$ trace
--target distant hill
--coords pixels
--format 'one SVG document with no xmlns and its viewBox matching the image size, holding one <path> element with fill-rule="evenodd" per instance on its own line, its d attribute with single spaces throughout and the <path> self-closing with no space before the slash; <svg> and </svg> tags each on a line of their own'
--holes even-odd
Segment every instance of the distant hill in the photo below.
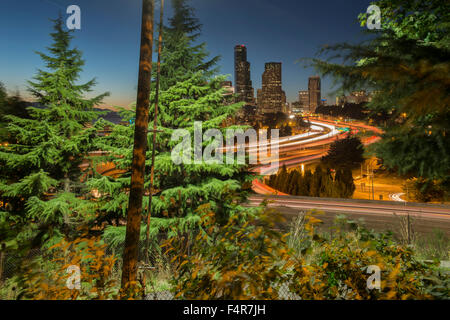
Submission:
<svg viewBox="0 0 450 320">
<path fill-rule="evenodd" d="M 110 110 L 95 108 L 94 109 L 95 111 L 108 112 L 104 115 L 101 115 L 100 118 L 102 118 L 107 121 L 111 122 L 115 124 L 119 124 L 122 120 L 120 116 L 117 112 Z"/>
<path fill-rule="evenodd" d="M 114 111 L 110 109 L 94 108 L 94 111 L 107 112 L 106 114 L 100 116 L 100 118 L 102 118 L 106 120 L 115 124 L 119 124 L 121 122 L 121 118 L 118 112 Z M 33 107 L 38 108 L 45 108 L 45 106 L 37 102 L 28 102 L 27 104 Z"/>
</svg>

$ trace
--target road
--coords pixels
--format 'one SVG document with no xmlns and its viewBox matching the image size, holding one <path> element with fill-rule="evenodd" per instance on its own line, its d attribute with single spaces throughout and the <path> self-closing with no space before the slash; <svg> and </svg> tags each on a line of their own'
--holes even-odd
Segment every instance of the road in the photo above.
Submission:
<svg viewBox="0 0 450 320">
<path fill-rule="evenodd" d="M 437 206 L 421 204 L 413 204 L 398 202 L 359 200 L 339 199 L 310 198 L 289 196 L 271 188 L 258 180 L 253 180 L 253 189 L 258 195 L 251 196 L 248 205 L 259 206 L 264 199 L 269 201 L 269 207 L 275 208 L 289 219 L 298 215 L 300 211 L 316 209 L 326 212 L 319 218 L 324 221 L 324 226 L 330 226 L 337 214 L 345 214 L 351 219 L 357 220 L 363 218 L 368 227 L 385 232 L 388 227 L 393 231 L 399 228 L 401 216 L 405 216 L 409 213 L 414 223 L 416 232 L 430 233 L 435 229 L 440 229 L 450 235 L 450 206 Z M 319 121 L 312 121 L 314 131 L 291 137 L 280 138 L 279 144 L 280 166 L 295 167 L 321 158 L 327 151 L 327 146 L 338 138 L 346 137 L 346 133 L 338 132 L 332 124 Z M 108 175 L 120 175 L 121 171 L 114 168 L 111 162 L 96 169 L 101 173 Z M 270 165 L 262 164 L 255 169 L 259 174 L 266 175 L 273 173 Z M 378 129 L 364 125 L 353 125 L 354 128 L 362 128 L 380 133 Z M 379 137 L 371 137 L 364 140 L 364 144 L 374 143 Z M 391 199 L 401 200 L 401 194 L 395 194 Z M 250 144 L 250 149 L 256 147 Z M 257 152 L 255 149 L 250 152 Z M 272 144 L 269 140 L 268 145 Z"/>
<path fill-rule="evenodd" d="M 294 167 L 316 161 L 327 154 L 329 145 L 338 139 L 346 138 L 348 133 L 338 131 L 334 125 L 323 121 L 315 121 L 311 121 L 312 127 L 316 133 L 314 137 L 309 138 L 307 134 L 300 135 L 287 138 L 286 137 L 278 139 L 279 147 L 279 159 L 278 166 L 275 166 L 263 163 L 253 169 L 254 171 L 261 175 L 268 175 L 276 173 L 279 167 L 285 165 L 287 168 Z M 259 194 L 280 194 L 279 192 L 269 187 L 258 180 L 253 180 L 253 191 Z M 250 146 L 249 152 L 257 152 L 257 148 L 251 145 Z M 271 147 L 276 141 L 266 144 Z M 376 140 L 372 139 L 371 144 Z"/>
<path fill-rule="evenodd" d="M 363 218 L 368 227 L 381 231 L 391 228 L 393 232 L 400 228 L 401 216 L 410 215 L 415 222 L 416 232 L 429 233 L 438 228 L 450 235 L 450 206 L 435 206 L 423 204 L 409 204 L 401 199 L 402 194 L 393 194 L 391 198 L 394 202 L 367 201 L 361 200 L 310 198 L 289 196 L 266 185 L 258 180 L 253 180 L 253 191 L 258 194 L 250 198 L 249 205 L 258 206 L 264 199 L 269 201 L 269 207 L 275 208 L 289 219 L 293 218 L 301 211 L 316 209 L 326 212 L 320 217 L 324 222 L 324 226 L 330 226 L 337 214 L 345 214 L 351 219 L 357 220 Z M 284 143 L 280 145 L 280 157 L 279 166 L 296 167 L 319 159 L 327 153 L 326 149 L 317 149 L 316 146 L 325 146 L 335 141 L 336 137 L 345 137 L 345 135 L 336 131 L 332 121 L 321 120 L 310 122 L 317 126 L 323 126 L 328 129 L 329 133 L 322 129 L 322 135 L 314 137 L 314 142 L 308 139 L 294 142 L 294 156 L 286 157 L 281 156 L 292 151 L 291 144 Z M 339 124 L 339 126 L 346 126 L 355 129 L 365 129 L 379 134 L 383 133 L 380 129 L 362 124 Z M 262 165 L 255 169 L 261 175 L 273 174 L 275 170 L 267 165 Z M 367 145 L 379 141 L 379 137 L 374 136 L 364 139 L 363 143 Z"/>
<path fill-rule="evenodd" d="M 284 196 L 273 196 L 255 195 L 250 197 L 248 205 L 253 206 L 258 206 L 264 201 L 268 201 L 268 208 L 275 208 L 290 220 L 301 212 L 316 209 L 326 213 L 317 217 L 324 221 L 324 226 L 331 226 L 333 220 L 337 214 L 344 214 L 351 219 L 356 220 L 363 219 L 368 227 L 381 231 L 389 229 L 395 233 L 400 227 L 401 217 L 405 217 L 409 214 L 414 226 L 414 231 L 422 233 L 429 233 L 436 229 L 440 229 L 450 236 L 450 206 L 438 205 L 414 204 L 406 204 L 397 202 L 341 199 L 310 198 L 306 197 Z"/>
</svg>

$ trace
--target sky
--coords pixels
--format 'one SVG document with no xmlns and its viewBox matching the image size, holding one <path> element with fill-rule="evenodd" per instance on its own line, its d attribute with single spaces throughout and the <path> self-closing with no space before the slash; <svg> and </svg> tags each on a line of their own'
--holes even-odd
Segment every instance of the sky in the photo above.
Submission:
<svg viewBox="0 0 450 320">
<path fill-rule="evenodd" d="M 357 15 L 367 10 L 371 0 L 190 0 L 203 27 L 199 42 L 206 42 L 211 56 L 221 55 L 219 65 L 221 74 L 229 75 L 234 84 L 234 45 L 246 44 L 254 89 L 261 88 L 261 80 L 265 62 L 282 62 L 283 87 L 290 102 L 298 100 L 298 90 L 307 90 L 308 77 L 318 74 L 313 70 L 298 63 L 298 59 L 314 57 L 322 45 L 343 42 L 355 43 L 364 39 L 363 28 L 358 24 Z M 111 95 L 105 99 L 104 106 L 127 106 L 136 100 L 140 38 L 141 0 L 0 0 L 0 81 L 4 83 L 10 93 L 20 92 L 23 97 L 29 98 L 26 88 L 28 82 L 44 64 L 35 51 L 45 51 L 51 42 L 52 23 L 49 19 L 55 19 L 60 11 L 67 20 L 66 8 L 71 5 L 78 5 L 81 9 L 81 30 L 76 30 L 73 45 L 80 49 L 86 62 L 80 81 L 84 82 L 96 77 L 98 83 L 91 95 L 108 91 Z M 334 103 L 332 79 L 324 78 L 322 82 L 322 97 Z M 166 19 L 172 15 L 170 0 L 166 0 Z M 154 15 L 159 18 L 159 9 Z"/>
</svg>

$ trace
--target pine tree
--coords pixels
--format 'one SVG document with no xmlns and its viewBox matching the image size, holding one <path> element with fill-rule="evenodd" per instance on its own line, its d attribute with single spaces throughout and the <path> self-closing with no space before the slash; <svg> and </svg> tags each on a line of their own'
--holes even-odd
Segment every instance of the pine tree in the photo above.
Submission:
<svg viewBox="0 0 450 320">
<path fill-rule="evenodd" d="M 0 150 L 0 200 L 9 204 L 7 212 L 2 212 L 0 221 L 11 224 L 17 232 L 23 234 L 16 237 L 26 244 L 28 240 L 33 240 L 33 244 L 37 245 L 52 237 L 71 234 L 77 224 L 93 219 L 94 210 L 91 202 L 83 199 L 88 192 L 81 183 L 84 174 L 79 165 L 88 157 L 88 152 L 93 151 L 96 134 L 95 128 L 85 126 L 99 116 L 92 108 L 108 94 L 103 94 L 91 99 L 86 99 L 82 96 L 95 85 L 95 79 L 81 85 L 77 84 L 84 62 L 81 57 L 81 52 L 76 49 L 71 49 L 72 32 L 63 30 L 63 21 L 61 17 L 54 21 L 54 32 L 50 34 L 54 42 L 48 49 L 51 54 L 38 53 L 44 62 L 47 70 L 39 70 L 33 81 L 29 81 L 29 91 L 44 108 L 28 107 L 30 119 L 9 115 L 4 117 L 9 121 L 8 130 L 15 142 Z"/>
<path fill-rule="evenodd" d="M 345 139 L 337 140 L 330 145 L 330 148 L 326 156 L 322 157 L 321 162 L 325 165 L 334 169 L 342 167 L 346 167 L 353 168 L 359 166 L 364 160 L 363 153 L 364 155 L 364 148 L 361 141 L 358 137 L 348 137 Z"/>
<path fill-rule="evenodd" d="M 307 170 L 306 170 L 304 175 L 303 178 L 303 186 L 299 192 L 301 196 L 312 196 L 312 185 L 313 175 L 310 169 L 309 169 Z"/>
<path fill-rule="evenodd" d="M 322 166 L 318 165 L 315 170 L 312 178 L 310 190 L 310 196 L 315 197 L 320 197 L 324 186 L 323 183 L 323 179 L 324 173 L 322 170 Z"/>
<path fill-rule="evenodd" d="M 275 189 L 279 191 L 284 192 L 286 184 L 286 179 L 288 178 L 288 174 L 287 169 L 285 165 L 283 165 L 283 166 L 279 172 L 278 171 L 277 177 L 275 183 Z"/>
<path fill-rule="evenodd" d="M 372 90 L 374 94 L 368 105 L 370 119 L 380 114 L 388 114 L 390 118 L 386 122 L 381 141 L 372 147 L 386 168 L 397 171 L 407 177 L 423 178 L 429 182 L 441 184 L 450 195 L 450 136 L 447 131 L 450 120 L 450 40 L 449 19 L 450 5 L 448 1 L 436 0 L 423 1 L 419 0 L 404 1 L 392 0 L 380 0 L 375 3 L 381 10 L 382 21 L 381 30 L 374 30 L 369 40 L 357 45 L 342 43 L 325 47 L 322 53 L 336 57 L 339 61 L 312 59 L 312 63 L 321 74 L 334 77 L 337 83 L 341 84 L 338 90 L 344 92 L 366 89 Z M 364 13 L 358 16 L 362 26 L 368 21 L 368 14 Z"/>
<path fill-rule="evenodd" d="M 341 168 L 340 168 L 336 170 L 336 172 L 334 180 L 333 197 L 336 198 L 342 198 L 345 193 L 345 189 L 346 189 L 344 182 L 342 180 L 343 175 L 342 170 Z"/>
<path fill-rule="evenodd" d="M 222 125 L 228 117 L 232 116 L 241 105 L 222 105 L 224 89 L 220 88 L 223 77 L 211 78 L 209 82 L 205 83 L 201 74 L 197 73 L 189 79 L 160 92 L 158 128 L 161 132 L 157 133 L 156 140 L 155 176 L 154 187 L 157 191 L 152 200 L 151 238 L 153 238 L 162 231 L 172 232 L 172 226 L 179 232 L 191 232 L 200 218 L 197 209 L 202 205 L 208 204 L 219 222 L 223 222 L 231 215 L 238 213 L 245 215 L 246 211 L 240 204 L 246 197 L 249 190 L 243 189 L 243 185 L 253 179 L 248 173 L 245 165 L 229 164 L 210 164 L 203 162 L 199 164 L 175 164 L 171 156 L 172 150 L 180 141 L 171 141 L 172 133 L 178 129 L 184 129 L 191 133 L 192 144 L 195 121 L 203 121 L 203 132 L 212 128 L 220 130 L 225 138 L 226 127 Z M 133 126 L 116 125 L 109 136 L 103 137 L 99 148 L 111 152 L 100 160 L 113 162 L 122 173 L 119 177 L 96 177 L 89 181 L 90 187 L 99 190 L 102 195 L 100 201 L 102 205 L 101 209 L 104 215 L 120 217 L 126 212 L 127 202 L 126 192 L 130 182 L 131 151 L 129 147 L 133 138 Z M 120 235 L 114 228 L 108 228 L 105 235 L 107 240 L 116 241 Z M 134 111 L 122 111 L 125 120 L 134 118 Z M 150 166 L 151 150 L 147 150 L 147 166 Z M 145 196 L 143 206 L 148 206 L 148 197 Z M 147 191 L 150 179 L 147 173 L 146 180 Z M 152 133 L 148 133 L 148 140 L 152 141 Z M 151 102 L 154 97 L 152 92 Z"/>
<path fill-rule="evenodd" d="M 220 223 L 239 211 L 243 218 L 249 210 L 242 208 L 241 203 L 246 197 L 253 178 L 248 174 L 247 167 L 242 165 L 210 164 L 186 164 L 174 165 L 170 154 L 177 143 L 170 140 L 172 133 L 177 129 L 185 129 L 193 135 L 195 121 L 203 121 L 203 131 L 213 128 L 218 129 L 225 135 L 225 121 L 233 116 L 241 104 L 230 105 L 225 103 L 224 90 L 221 85 L 225 77 L 216 77 L 212 75 L 214 71 L 210 69 L 217 59 L 206 61 L 207 54 L 204 50 L 204 45 L 194 46 L 195 33 L 200 31 L 198 20 L 193 17 L 193 10 L 186 5 L 186 1 L 173 1 L 175 16 L 169 20 L 169 26 L 165 28 L 161 59 L 161 75 L 158 117 L 156 143 L 155 176 L 154 187 L 157 193 L 153 195 L 152 206 L 152 216 L 149 235 L 153 239 L 163 231 L 170 232 L 192 233 L 200 218 L 197 211 L 200 206 L 208 204 Z M 100 191 L 101 216 L 105 219 L 121 220 L 127 210 L 126 193 L 130 183 L 130 173 L 131 155 L 129 147 L 133 140 L 133 125 L 129 126 L 112 125 L 112 133 L 100 141 L 98 148 L 111 152 L 98 160 L 114 162 L 118 174 L 113 177 L 95 177 L 88 182 L 89 187 Z M 123 241 L 124 227 L 111 227 L 105 231 L 105 239 L 119 247 Z M 135 117 L 134 110 L 121 110 L 124 121 L 131 121 Z M 146 168 L 150 167 L 152 145 L 148 150 Z M 147 191 L 150 180 L 148 171 L 145 179 Z M 148 197 L 145 196 L 143 206 L 148 207 Z M 153 133 L 148 133 L 149 145 L 153 138 Z M 153 106 L 150 106 L 150 118 L 153 119 Z M 154 92 L 149 100 L 154 104 Z M 141 238 L 145 237 L 145 232 L 141 232 Z"/>
<path fill-rule="evenodd" d="M 354 182 L 352 174 L 352 171 L 348 168 L 344 168 L 342 174 L 342 180 L 343 184 L 345 187 L 345 191 L 342 196 L 344 198 L 351 198 L 356 188 Z"/>
<path fill-rule="evenodd" d="M 334 183 L 330 168 L 327 168 L 325 172 L 323 173 L 322 178 L 322 184 L 321 197 L 332 197 L 333 193 L 334 185 Z"/>
<path fill-rule="evenodd" d="M 167 90 L 178 82 L 186 81 L 197 72 L 203 72 L 205 82 L 211 76 L 217 73 L 215 66 L 221 57 L 214 57 L 207 60 L 209 54 L 206 50 L 206 43 L 194 44 L 200 34 L 202 26 L 199 21 L 195 16 L 194 9 L 187 4 L 188 0 L 173 0 L 171 1 L 174 12 L 174 16 L 169 21 L 169 25 L 165 27 L 164 33 L 163 48 L 161 56 L 161 90 Z"/>
<path fill-rule="evenodd" d="M 273 175 L 270 175 L 268 182 L 267 181 L 268 186 L 272 187 L 273 189 L 274 187 L 277 175 L 275 174 L 271 174 Z"/>
<path fill-rule="evenodd" d="M 299 174 L 297 182 L 297 190 L 296 195 L 301 196 L 308 196 L 309 194 L 309 187 L 307 186 L 307 182 L 308 183 L 304 174 L 303 176 L 301 172 L 299 172 Z"/>
<path fill-rule="evenodd" d="M 288 181 L 288 188 L 287 193 L 291 195 L 296 195 L 298 191 L 298 182 L 300 174 L 297 170 L 292 170 L 290 173 Z"/>
</svg>

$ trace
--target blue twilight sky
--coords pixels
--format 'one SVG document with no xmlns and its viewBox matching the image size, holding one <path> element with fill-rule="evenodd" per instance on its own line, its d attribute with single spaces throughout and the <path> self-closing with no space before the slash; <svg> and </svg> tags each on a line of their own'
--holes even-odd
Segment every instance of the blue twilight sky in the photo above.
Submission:
<svg viewBox="0 0 450 320">
<path fill-rule="evenodd" d="M 288 101 L 296 101 L 298 91 L 307 89 L 308 77 L 315 74 L 314 70 L 304 68 L 295 62 L 301 57 L 313 57 L 321 45 L 339 42 L 357 42 L 365 38 L 357 21 L 358 13 L 365 12 L 371 1 L 363 0 L 190 0 L 203 26 L 202 35 L 199 41 L 205 41 L 211 55 L 221 55 L 220 73 L 229 75 L 234 84 L 234 45 L 245 44 L 248 50 L 248 59 L 251 64 L 251 75 L 254 89 L 261 88 L 261 77 L 264 70 L 264 62 L 283 62 L 283 88 L 286 92 Z M 107 106 L 126 106 L 135 100 L 136 94 L 139 52 L 141 0 L 0 0 L 0 79 L 10 92 L 20 91 L 22 96 L 27 97 L 26 80 L 31 79 L 37 69 L 42 67 L 42 62 L 35 51 L 44 51 L 50 43 L 49 33 L 53 24 L 49 20 L 57 17 L 60 10 L 66 18 L 66 8 L 73 3 L 81 7 L 81 30 L 75 32 L 74 45 L 81 49 L 86 63 L 82 77 L 84 81 L 97 77 L 98 84 L 93 93 L 111 92 L 111 96 L 104 101 Z M 334 102 L 330 79 L 322 79 L 322 96 Z M 170 0 L 166 0 L 166 17 L 171 16 Z M 155 16 L 159 17 L 159 9 Z"/>
</svg>

